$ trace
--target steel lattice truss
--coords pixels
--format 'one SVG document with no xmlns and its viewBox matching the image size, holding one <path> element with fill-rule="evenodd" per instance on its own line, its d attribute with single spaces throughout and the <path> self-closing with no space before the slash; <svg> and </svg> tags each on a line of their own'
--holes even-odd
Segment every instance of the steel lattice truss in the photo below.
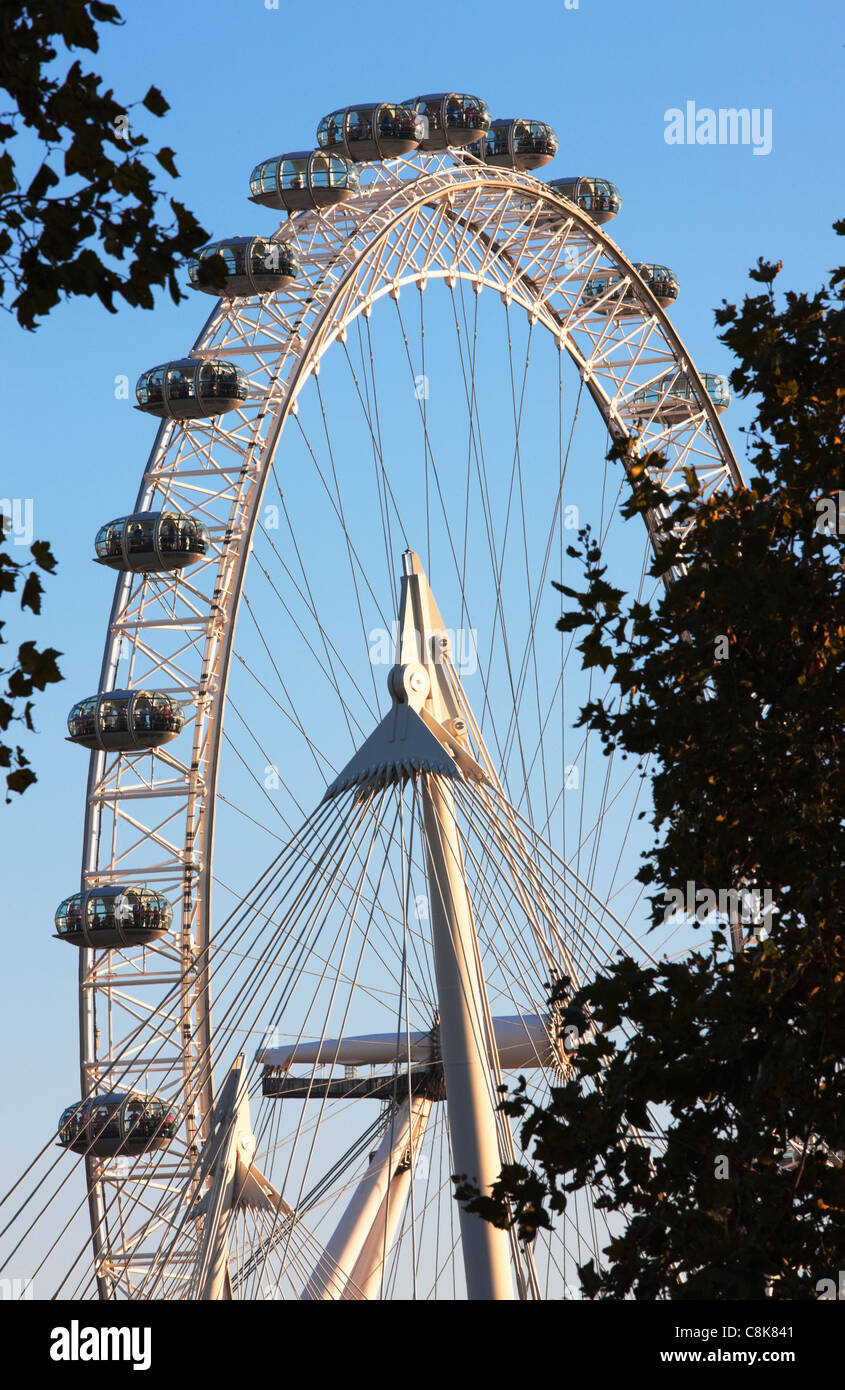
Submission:
<svg viewBox="0 0 845 1390">
<path fill-rule="evenodd" d="M 83 1094 L 179 1069 L 182 1130 L 162 1164 L 139 1160 L 123 1173 L 97 1159 L 87 1159 L 96 1264 L 101 1296 L 134 1296 L 143 1285 L 158 1249 L 172 1250 L 166 1270 L 157 1274 L 156 1296 L 184 1296 L 190 1285 L 199 1224 L 172 1229 L 167 1212 L 183 1200 L 213 1113 L 212 1019 L 206 967 L 209 947 L 216 788 L 229 667 L 249 553 L 273 456 L 302 390 L 334 343 L 344 343 L 351 324 L 385 296 L 420 295 L 435 280 L 467 283 L 476 294 L 493 292 L 520 308 L 570 356 L 614 439 L 639 432 L 639 450 L 662 450 L 669 462 L 662 482 L 671 489 L 686 467 L 696 469 L 706 492 L 739 481 L 737 465 L 698 372 L 662 309 L 614 242 L 584 214 L 531 175 L 492 169 L 445 154 L 374 167 L 354 197 L 324 213 L 301 213 L 283 224 L 273 239 L 296 244 L 302 273 L 288 291 L 216 304 L 190 355 L 235 361 L 248 375 L 252 393 L 246 406 L 221 418 L 162 425 L 139 487 L 136 510 L 174 510 L 193 514 L 209 528 L 211 554 L 187 573 L 118 576 L 99 689 L 138 687 L 166 691 L 193 709 L 191 754 L 182 760 L 167 747 L 135 756 L 92 754 L 87 793 L 82 887 L 140 881 L 182 902 L 177 941 L 135 953 L 82 951 L 80 977 Z M 695 399 L 683 417 L 668 423 L 634 402 L 638 392 L 678 371 L 688 376 Z M 610 268 L 627 278 L 643 308 L 636 317 L 584 304 L 584 286 Z"/>
</svg>

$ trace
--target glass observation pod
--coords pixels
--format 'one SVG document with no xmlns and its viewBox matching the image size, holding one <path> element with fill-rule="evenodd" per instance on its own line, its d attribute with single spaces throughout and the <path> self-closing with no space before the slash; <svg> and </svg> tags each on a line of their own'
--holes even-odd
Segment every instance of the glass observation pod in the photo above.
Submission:
<svg viewBox="0 0 845 1390">
<path fill-rule="evenodd" d="M 582 299 L 587 306 L 595 301 L 594 313 L 634 315 L 647 313 L 647 309 L 638 297 L 633 284 L 621 285 L 624 277 L 620 271 L 612 270 L 592 278 L 584 288 Z M 667 309 L 677 300 L 679 293 L 679 281 L 674 272 L 667 267 L 651 263 L 635 263 L 634 268 L 641 280 L 647 285 L 662 308 Z"/>
<path fill-rule="evenodd" d="M 115 519 L 100 528 L 95 539 L 96 562 L 116 570 L 142 572 L 161 572 L 184 568 L 196 562 L 209 553 L 210 539 L 206 528 L 192 517 L 176 512 L 146 512 Z"/>
<path fill-rule="evenodd" d="M 322 149 L 339 151 L 355 162 L 375 161 L 399 157 L 418 149 L 425 128 L 414 109 L 408 106 L 386 103 L 372 103 L 338 110 L 324 117 L 317 128 L 317 145 Z"/>
<path fill-rule="evenodd" d="M 97 1157 L 134 1156 L 167 1146 L 178 1132 L 178 1121 L 172 1109 L 159 1098 L 142 1094 L 111 1091 L 70 1105 L 62 1112 L 58 1127 L 58 1141 L 60 1146 L 78 1153 L 86 1153 Z"/>
<path fill-rule="evenodd" d="M 56 936 L 75 945 L 98 949 L 114 946 L 131 946 L 142 945 L 158 939 L 171 930 L 174 912 L 169 901 L 161 894 L 139 886 L 102 885 L 94 889 L 79 892 L 65 899 L 55 913 Z"/>
<path fill-rule="evenodd" d="M 552 127 L 543 122 L 521 118 L 495 120 L 484 137 L 471 145 L 467 151 L 489 166 L 511 168 L 523 171 L 532 170 L 548 163 L 553 159 L 558 149 L 558 139 Z"/>
<path fill-rule="evenodd" d="M 90 697 L 75 704 L 68 715 L 69 741 L 93 750 L 132 752 L 152 749 L 172 740 L 181 732 L 185 721 L 185 710 L 169 695 L 160 692 L 139 690 L 115 690 Z"/>
<path fill-rule="evenodd" d="M 405 101 L 400 104 L 414 111 L 423 122 L 423 137 L 420 142 L 421 149 L 425 151 L 441 150 L 450 147 L 461 147 L 479 140 L 491 127 L 491 114 L 485 102 L 473 95 L 454 93 L 440 93 L 419 96 Z"/>
<path fill-rule="evenodd" d="M 655 418 L 667 421 L 686 418 L 700 408 L 699 401 L 693 386 L 686 374 L 678 373 L 665 377 L 653 385 L 638 392 L 630 401 L 630 408 L 642 414 L 652 414 Z M 726 376 L 703 372 L 702 380 L 710 400 L 718 412 L 722 413 L 731 404 L 731 391 Z"/>
<path fill-rule="evenodd" d="M 352 161 L 343 155 L 321 149 L 293 152 L 262 161 L 253 171 L 250 178 L 250 200 L 260 205 L 286 210 L 290 213 L 331 206 L 352 196 L 358 187 L 359 173 Z"/>
<path fill-rule="evenodd" d="M 292 284 L 300 271 L 300 259 L 291 243 L 271 241 L 261 236 L 227 238 L 204 246 L 188 264 L 189 277 L 192 288 L 225 298 L 246 297 L 279 291 Z M 207 264 L 216 257 L 221 257 L 225 268 L 218 265 L 215 270 L 221 272 L 222 278 Z"/>
<path fill-rule="evenodd" d="M 549 180 L 549 187 L 588 214 L 592 221 L 599 225 L 607 222 L 617 215 L 621 207 L 621 196 L 615 185 L 605 179 L 581 176 Z"/>
<path fill-rule="evenodd" d="M 182 420 L 212 417 L 236 408 L 243 404 L 249 397 L 249 382 L 242 370 L 232 363 L 222 360 L 206 360 L 190 358 L 172 361 L 144 372 L 136 385 L 137 409 L 157 417 Z"/>
</svg>

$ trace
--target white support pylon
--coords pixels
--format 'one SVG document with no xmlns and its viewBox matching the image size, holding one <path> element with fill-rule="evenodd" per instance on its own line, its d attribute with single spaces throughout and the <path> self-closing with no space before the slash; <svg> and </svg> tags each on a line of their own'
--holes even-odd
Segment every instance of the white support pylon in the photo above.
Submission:
<svg viewBox="0 0 845 1390">
<path fill-rule="evenodd" d="M 380 1285 L 384 1254 L 389 1251 L 392 1241 L 390 1234 L 404 1208 L 411 1155 L 416 1153 L 423 1136 L 431 1108 L 432 1101 L 419 1095 L 400 1103 L 370 1161 L 369 1166 L 318 1262 L 301 1296 L 304 1301 L 365 1299 Z"/>
<path fill-rule="evenodd" d="M 487 1194 L 499 1176 L 503 1162 L 496 1126 L 494 1089 L 488 1059 L 496 1047 L 487 1030 L 488 1010 L 452 790 L 447 779 L 424 773 L 420 782 L 426 840 L 432 937 L 440 1021 L 440 1035 L 453 1162 L 457 1173 L 465 1176 Z M 445 651 L 445 627 L 417 554 L 404 553 L 400 615 L 400 667 L 394 672 L 392 686 L 395 696 L 401 692 L 453 736 L 456 755 L 465 726 L 451 690 L 439 667 Z M 460 1226 L 468 1299 L 506 1301 L 514 1296 L 508 1233 L 460 1207 Z"/>
<path fill-rule="evenodd" d="M 454 1169 L 488 1192 L 500 1173 L 504 1159 L 499 1146 L 490 1058 L 495 1055 L 495 1041 L 489 1030 L 489 1013 L 450 782 L 490 780 L 466 747 L 466 723 L 440 666 L 449 639 L 418 556 L 410 550 L 404 553 L 399 625 L 399 662 L 388 679 L 394 707 L 325 793 L 332 798 L 349 786 L 377 787 L 419 776 L 426 836 L 433 947 L 440 1019 L 440 1037 Z M 472 1300 L 508 1300 L 514 1297 L 509 1234 L 461 1207 L 460 1226 L 468 1297 Z"/>
<path fill-rule="evenodd" d="M 209 1139 L 205 1147 L 205 1160 L 200 1167 L 200 1181 L 210 1178 L 210 1186 L 195 1208 L 195 1214 L 205 1216 L 194 1280 L 197 1300 L 210 1301 L 233 1298 L 229 1266 L 229 1231 L 234 1212 L 241 1207 L 262 1207 L 277 1215 L 293 1216 L 292 1209 L 254 1165 L 255 1141 L 250 1122 L 246 1072 L 242 1053 L 236 1060 L 227 1076 L 216 1102 Z"/>
<path fill-rule="evenodd" d="M 452 793 L 432 777 L 425 776 L 421 789 L 427 849 L 432 937 L 440 1019 L 440 1033 L 452 1155 L 456 1173 L 466 1177 L 487 1194 L 503 1168 L 496 1125 L 483 994 L 484 989 Z M 508 1234 L 461 1206 L 459 1216 L 468 1297 L 472 1300 L 506 1300 L 514 1297 Z"/>
<path fill-rule="evenodd" d="M 401 1163 L 394 1171 L 379 1211 L 353 1268 L 351 1281 L 364 1299 L 375 1299 L 382 1295 L 386 1259 L 391 1252 L 414 1178 L 417 1160 L 431 1111 L 432 1101 L 426 1097 L 415 1097 L 411 1104 L 411 1119 L 408 1150 Z"/>
</svg>

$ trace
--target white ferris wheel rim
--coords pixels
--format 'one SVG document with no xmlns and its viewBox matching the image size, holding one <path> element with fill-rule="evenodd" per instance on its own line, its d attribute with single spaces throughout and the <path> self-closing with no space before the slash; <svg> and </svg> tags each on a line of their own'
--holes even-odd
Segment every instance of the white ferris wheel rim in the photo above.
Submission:
<svg viewBox="0 0 845 1390">
<path fill-rule="evenodd" d="M 741 483 L 740 471 L 701 377 L 668 317 L 617 245 L 589 216 L 531 175 L 454 159 L 449 153 L 418 162 L 393 160 L 352 198 L 332 209 L 299 215 L 282 224 L 274 239 L 296 241 L 302 261 L 301 277 L 287 294 L 215 303 L 190 356 L 231 358 L 265 380 L 259 413 L 230 429 L 206 422 L 162 423 L 145 469 L 134 510 L 145 511 L 156 497 L 184 499 L 201 474 L 203 487 L 217 487 L 218 542 L 212 602 L 203 611 L 201 590 L 192 592 L 197 637 L 185 641 L 196 675 L 185 679 L 166 656 L 160 665 L 171 677 L 161 685 L 193 708 L 191 761 L 158 750 L 159 780 L 147 788 L 151 802 L 165 794 L 184 805 L 184 831 L 177 836 L 144 819 L 145 794 L 124 757 L 92 753 L 86 796 L 82 888 L 138 878 L 138 869 L 110 859 L 103 821 L 120 813 L 165 855 L 151 867 L 156 881 L 183 882 L 180 951 L 172 979 L 182 981 L 182 1011 L 193 1027 L 183 1058 L 189 1148 L 207 1139 L 215 1100 L 211 1065 L 196 1084 L 197 1057 L 213 1055 L 213 1010 L 206 984 L 192 977 L 189 964 L 212 946 L 211 908 L 216 797 L 228 681 L 238 614 L 264 490 L 285 425 L 297 413 L 297 398 L 327 352 L 379 300 L 440 279 L 498 293 L 544 327 L 570 357 L 613 439 L 629 435 L 635 393 L 676 371 L 687 376 L 695 401 L 688 419 L 667 423 L 640 407 L 640 448 L 667 451 L 669 479 L 684 466 L 697 467 L 707 489 Z M 94 1093 L 111 1064 L 98 1048 L 96 1018 L 109 1008 L 108 953 L 80 952 L 80 1064 L 83 1095 Z M 139 618 L 133 574 L 118 575 L 106 639 L 99 690 L 112 690 L 119 663 L 141 642 L 148 658 L 157 630 Z M 580 288 L 599 265 L 628 278 L 645 311 L 632 331 L 631 320 L 611 313 L 598 322 L 584 311 Z M 101 1165 L 87 1158 L 95 1265 L 115 1268 L 115 1254 L 107 1242 Z M 204 498 L 206 516 L 215 511 L 210 497 Z M 101 1296 L 114 1291 L 101 1277 Z"/>
</svg>

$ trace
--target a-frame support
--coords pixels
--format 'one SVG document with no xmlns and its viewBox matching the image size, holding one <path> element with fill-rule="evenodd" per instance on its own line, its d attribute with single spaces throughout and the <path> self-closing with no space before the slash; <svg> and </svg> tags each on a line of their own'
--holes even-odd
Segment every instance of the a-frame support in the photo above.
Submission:
<svg viewBox="0 0 845 1390">
<path fill-rule="evenodd" d="M 231 1299 L 232 1291 L 229 1264 L 229 1232 L 234 1212 L 243 1207 L 264 1208 L 280 1217 L 291 1217 L 294 1212 L 254 1164 L 255 1141 L 250 1122 L 246 1072 L 242 1053 L 231 1068 L 216 1101 L 209 1138 L 205 1145 L 200 1180 L 210 1179 L 210 1186 L 198 1203 L 194 1214 L 204 1216 L 200 1250 L 195 1273 L 195 1298 L 202 1300 Z"/>
<path fill-rule="evenodd" d="M 392 669 L 389 685 L 394 707 L 327 791 L 331 798 L 350 786 L 375 787 L 419 777 L 427 850 L 427 862 L 442 1055 L 454 1168 L 488 1192 L 502 1168 L 489 1059 L 496 1052 L 469 895 L 452 786 L 460 780 L 489 780 L 468 749 L 466 725 L 442 665 L 447 633 L 418 556 L 409 550 L 404 554 L 399 626 L 399 663 Z M 473 1300 L 506 1300 L 514 1297 L 509 1235 L 461 1207 L 460 1224 L 468 1297 Z"/>
</svg>

